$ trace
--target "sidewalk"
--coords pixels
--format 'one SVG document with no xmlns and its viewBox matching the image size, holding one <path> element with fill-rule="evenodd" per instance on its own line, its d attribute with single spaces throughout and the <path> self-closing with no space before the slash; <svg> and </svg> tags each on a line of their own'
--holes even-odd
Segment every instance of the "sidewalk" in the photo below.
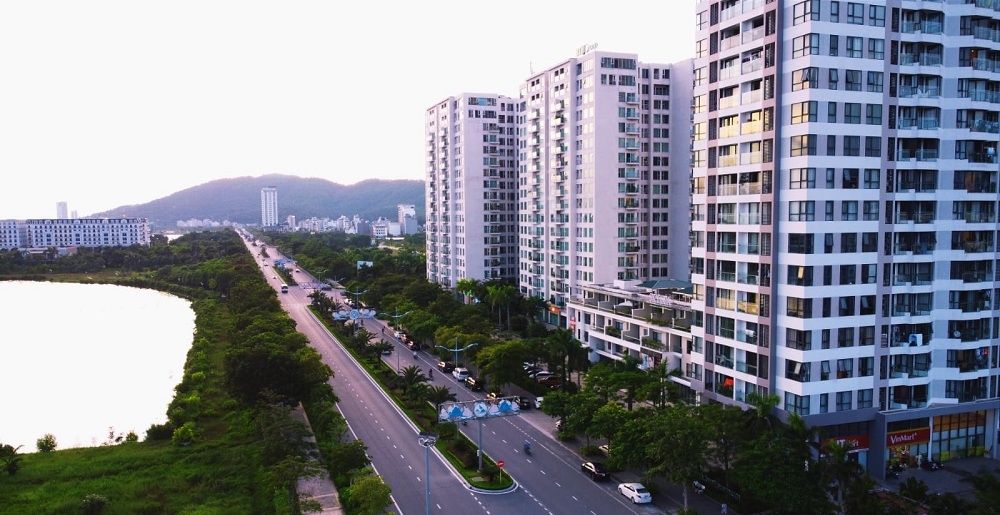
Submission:
<svg viewBox="0 0 1000 515">
<path fill-rule="evenodd" d="M 320 513 L 324 515 L 344 515 L 345 512 L 340 504 L 337 490 L 332 480 L 325 471 L 320 477 L 299 478 L 298 489 L 299 494 L 308 500 L 312 500 L 318 502 L 321 508 Z M 307 425 L 311 433 L 312 429 L 304 409 L 299 405 L 292 413 L 293 418 Z M 311 442 L 315 444 L 315 440 L 310 437 Z"/>
</svg>

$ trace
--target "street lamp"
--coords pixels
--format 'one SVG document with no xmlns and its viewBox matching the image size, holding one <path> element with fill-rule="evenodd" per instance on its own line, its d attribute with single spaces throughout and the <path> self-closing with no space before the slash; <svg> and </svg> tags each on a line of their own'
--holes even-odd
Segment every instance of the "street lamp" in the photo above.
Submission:
<svg viewBox="0 0 1000 515">
<path fill-rule="evenodd" d="M 458 348 L 458 339 L 456 336 L 455 344 L 455 348 L 449 348 L 438 345 L 436 347 L 444 350 L 451 351 L 455 352 L 455 366 L 458 366 L 458 353 L 478 345 L 478 343 L 473 343 L 469 344 L 462 348 Z"/>
<path fill-rule="evenodd" d="M 439 437 L 435 434 L 427 432 L 419 432 L 418 443 L 425 448 L 425 487 L 426 509 L 426 514 L 431 515 L 430 479 L 429 474 L 429 450 L 436 442 Z"/>
<path fill-rule="evenodd" d="M 395 324 L 394 327 L 399 328 L 399 318 L 400 318 L 409 314 L 413 311 L 407 311 L 406 313 L 400 314 L 398 312 L 398 306 L 396 309 L 396 315 L 392 315 L 385 313 L 382 314 L 388 316 L 395 318 L 394 319 Z M 397 352 L 397 371 L 401 370 L 400 369 L 399 356 L 399 352 Z"/>
</svg>

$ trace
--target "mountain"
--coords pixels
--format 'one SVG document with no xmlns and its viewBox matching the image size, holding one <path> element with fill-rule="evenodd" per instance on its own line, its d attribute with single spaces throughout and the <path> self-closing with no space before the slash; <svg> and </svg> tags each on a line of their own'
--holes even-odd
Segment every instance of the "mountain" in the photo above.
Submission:
<svg viewBox="0 0 1000 515">
<path fill-rule="evenodd" d="M 292 214 L 300 221 L 311 217 L 336 219 L 342 216 L 352 217 L 357 214 L 363 219 L 374 220 L 381 216 L 396 220 L 398 204 L 413 204 L 419 221 L 423 224 L 425 205 L 425 182 L 417 180 L 365 180 L 352 185 L 343 185 L 319 178 L 307 178 L 278 174 L 270 174 L 257 177 L 245 177 L 217 180 L 180 191 L 163 198 L 139 205 L 127 205 L 91 215 L 96 218 L 145 217 L 156 230 L 174 228 L 177 222 L 191 219 L 225 221 L 258 225 L 261 221 L 260 190 L 265 186 L 277 187 L 278 197 L 279 221 Z"/>
</svg>

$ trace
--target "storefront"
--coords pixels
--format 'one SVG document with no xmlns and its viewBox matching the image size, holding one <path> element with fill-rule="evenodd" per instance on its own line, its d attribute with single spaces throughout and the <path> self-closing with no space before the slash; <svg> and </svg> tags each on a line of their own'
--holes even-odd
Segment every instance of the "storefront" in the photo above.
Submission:
<svg viewBox="0 0 1000 515">
<path fill-rule="evenodd" d="M 914 419 L 890 423 L 886 437 L 886 465 L 891 468 L 919 467 L 922 461 L 929 459 L 942 462 L 969 457 L 982 456 L 987 454 L 987 445 L 988 421 L 987 412 L 983 410 L 935 416 L 930 418 Z"/>
<path fill-rule="evenodd" d="M 820 441 L 821 449 L 825 449 L 831 444 L 838 444 L 848 449 L 847 460 L 858 463 L 864 470 L 868 470 L 869 436 L 865 434 L 858 434 L 842 437 L 824 439 Z"/>
<path fill-rule="evenodd" d="M 930 427 L 925 427 L 888 433 L 886 437 L 886 444 L 888 451 L 888 457 L 887 468 L 891 469 L 906 468 L 911 466 L 915 467 L 919 466 L 920 456 L 926 456 L 929 448 L 931 433 Z"/>
</svg>

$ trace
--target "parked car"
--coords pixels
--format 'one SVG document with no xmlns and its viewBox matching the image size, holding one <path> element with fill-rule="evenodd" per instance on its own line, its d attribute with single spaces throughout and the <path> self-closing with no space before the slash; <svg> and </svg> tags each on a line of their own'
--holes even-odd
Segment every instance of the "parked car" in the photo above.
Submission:
<svg viewBox="0 0 1000 515">
<path fill-rule="evenodd" d="M 536 410 L 537 409 L 541 409 L 543 398 L 544 397 L 536 397 L 534 402 Z"/>
<path fill-rule="evenodd" d="M 550 375 L 550 376 L 535 380 L 540 384 L 551 387 L 562 386 L 562 378 L 554 375 Z"/>
<path fill-rule="evenodd" d="M 332 286 L 328 284 L 324 284 L 319 288 L 323 291 L 330 291 L 332 290 Z"/>
<path fill-rule="evenodd" d="M 537 381 L 541 381 L 548 378 L 552 377 L 555 375 L 551 372 L 544 371 L 540 371 L 530 376 Z"/>
<path fill-rule="evenodd" d="M 438 369 L 445 373 L 451 373 L 455 368 L 454 364 L 449 361 L 439 361 L 437 365 Z"/>
<path fill-rule="evenodd" d="M 452 370 L 453 377 L 460 381 L 463 381 L 469 377 L 469 372 L 466 368 L 462 367 L 457 367 Z"/>
<path fill-rule="evenodd" d="M 581 465 L 581 470 L 586 473 L 595 481 L 601 481 L 610 479 L 610 474 L 603 462 L 586 462 Z"/>
<path fill-rule="evenodd" d="M 466 387 L 473 391 L 483 391 L 483 382 L 471 376 L 470 376 L 465 379 L 465 383 Z"/>
<path fill-rule="evenodd" d="M 618 485 L 618 492 L 622 495 L 630 499 L 634 504 L 651 502 L 651 494 L 641 483 L 622 483 Z"/>
<path fill-rule="evenodd" d="M 525 397 L 516 396 L 514 399 L 518 405 L 521 410 L 530 410 L 533 404 L 531 400 Z"/>
</svg>

